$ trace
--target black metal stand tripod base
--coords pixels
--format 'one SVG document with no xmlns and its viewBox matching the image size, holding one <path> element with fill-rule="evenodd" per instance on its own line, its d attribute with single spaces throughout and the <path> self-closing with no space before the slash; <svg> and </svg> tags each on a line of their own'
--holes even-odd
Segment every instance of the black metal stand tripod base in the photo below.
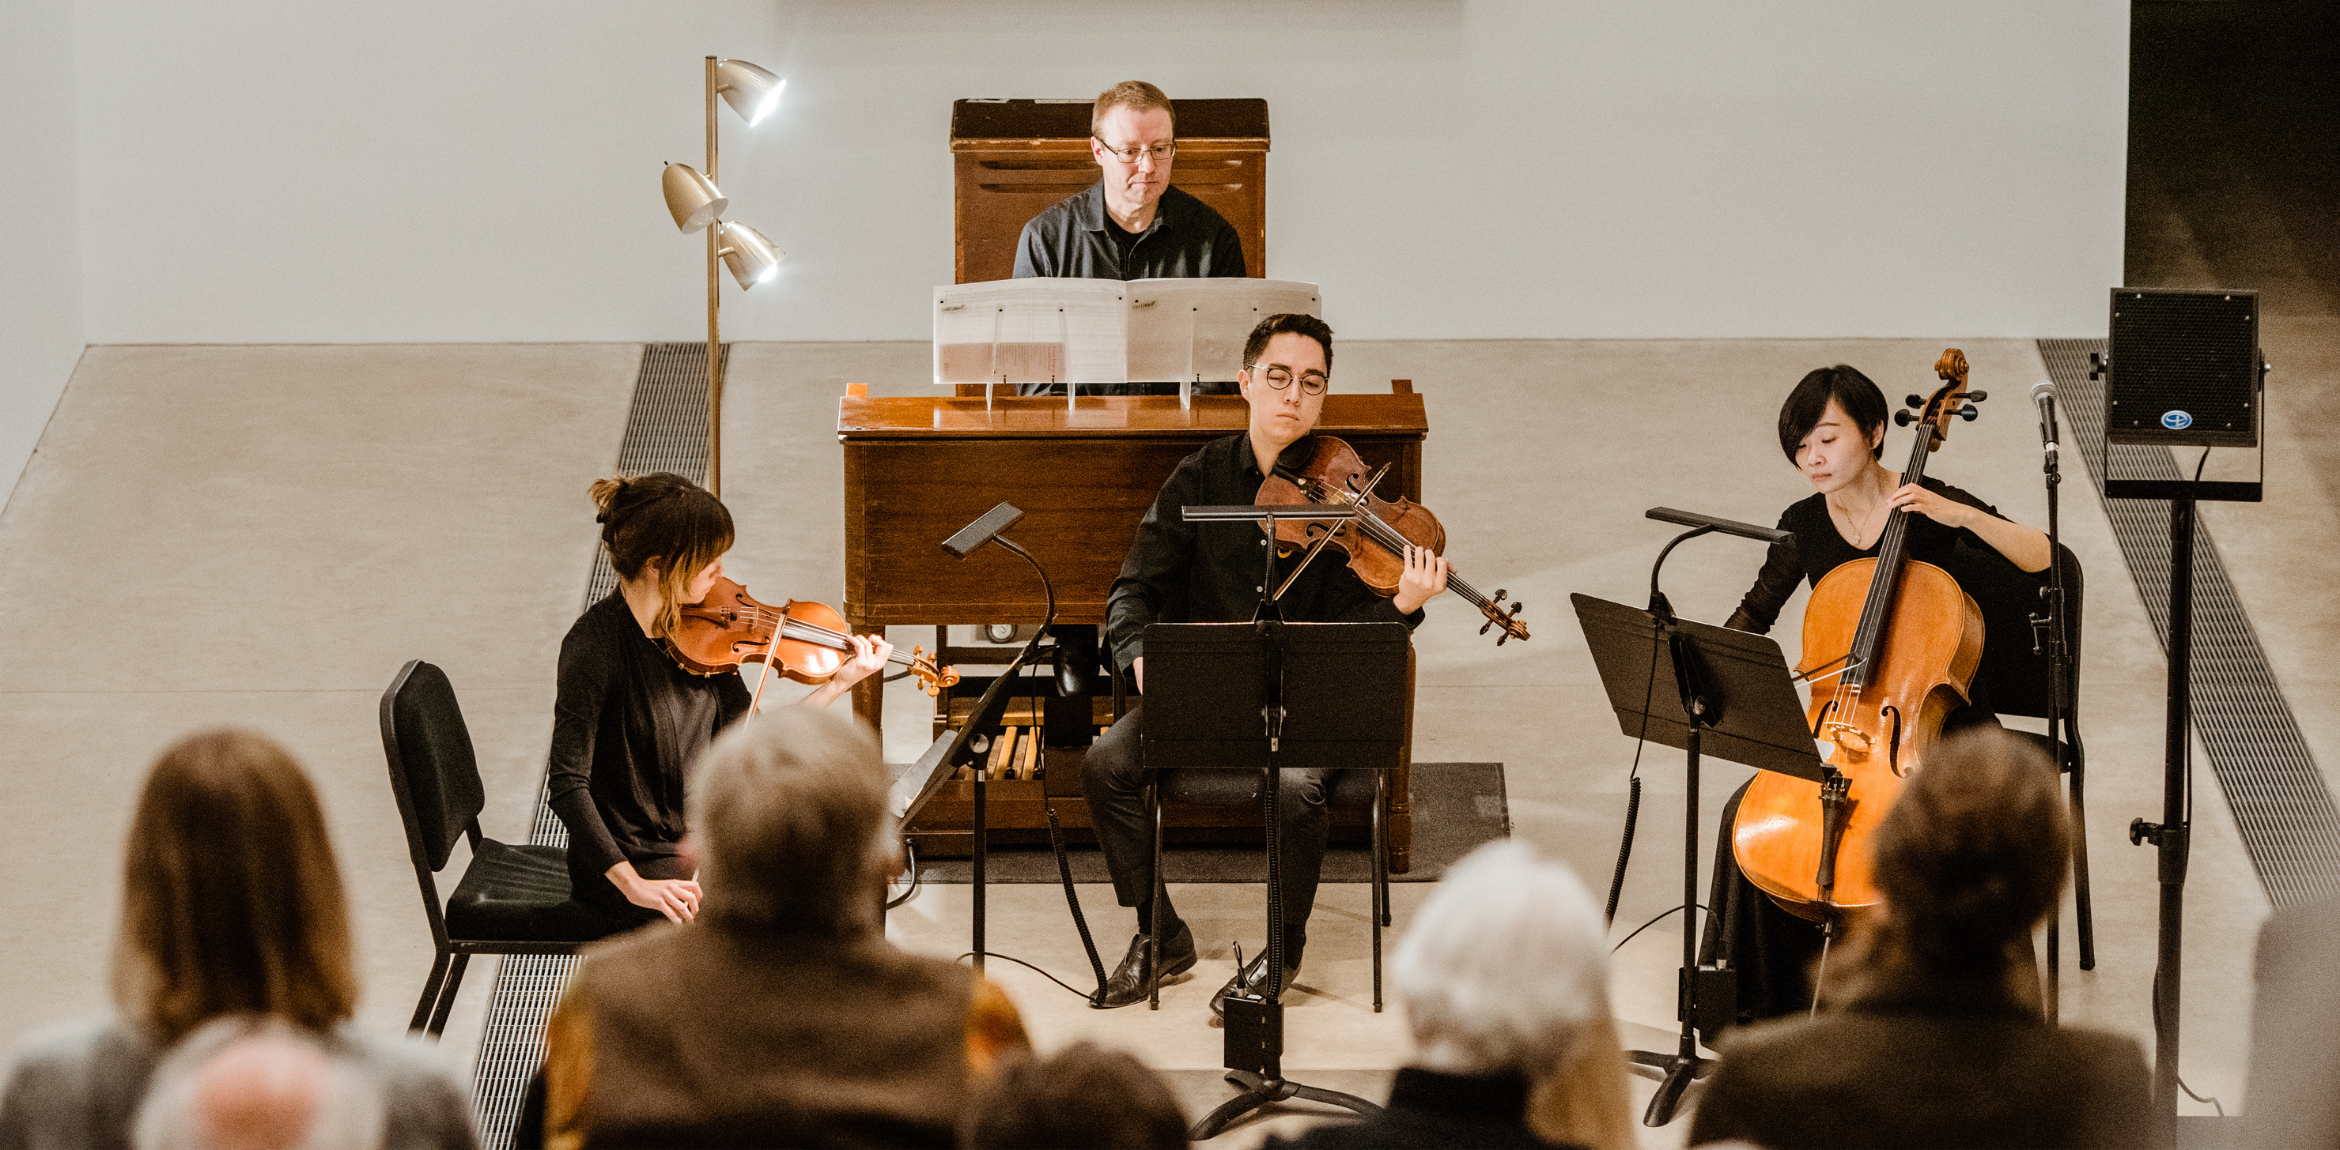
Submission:
<svg viewBox="0 0 2340 1150">
<path fill-rule="evenodd" d="M 1693 1081 L 1708 1076 L 1712 1071 L 1716 1061 L 1692 1055 L 1662 1055 L 1647 1051 L 1633 1050 L 1627 1052 L 1629 1069 L 1659 1078 L 1659 1085 L 1645 1111 L 1644 1126 L 1657 1127 L 1670 1123 L 1679 1107 L 1682 1097 Z"/>
<path fill-rule="evenodd" d="M 1382 1111 L 1379 1105 L 1350 1094 L 1304 1085 L 1278 1077 L 1265 1077 L 1248 1071 L 1232 1070 L 1225 1075 L 1225 1080 L 1242 1088 L 1242 1093 L 1217 1107 L 1190 1130 L 1188 1139 L 1198 1142 L 1214 1137 L 1242 1116 L 1271 1105 L 1295 1098 L 1341 1107 L 1363 1116 L 1371 1116 Z"/>
</svg>

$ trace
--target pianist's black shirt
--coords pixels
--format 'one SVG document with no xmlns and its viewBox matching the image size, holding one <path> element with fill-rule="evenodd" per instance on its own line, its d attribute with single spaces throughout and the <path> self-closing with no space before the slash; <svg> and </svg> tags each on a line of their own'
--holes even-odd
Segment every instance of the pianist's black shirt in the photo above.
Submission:
<svg viewBox="0 0 2340 1150">
<path fill-rule="evenodd" d="M 1108 600 L 1108 630 L 1116 665 L 1125 668 L 1143 653 L 1143 628 L 1149 624 L 1244 622 L 1253 618 L 1259 601 L 1266 537 L 1257 525 L 1243 522 L 1187 523 L 1180 513 L 1185 505 L 1252 504 L 1264 479 L 1245 432 L 1214 441 L 1181 462 L 1143 518 Z M 1296 622 L 1400 622 L 1417 627 L 1425 611 L 1403 614 L 1360 580 L 1337 549 L 1329 548 L 1312 562 L 1282 601 L 1284 619 Z M 1291 467 L 1304 466 L 1314 452 L 1314 436 L 1304 437 L 1286 448 L 1278 462 Z M 1279 548 L 1279 579 L 1287 576 L 1304 549 Z"/>
<path fill-rule="evenodd" d="M 1131 240 L 1126 250 L 1114 238 L 1129 235 L 1115 227 L 1106 211 L 1102 182 L 1047 208 L 1025 224 L 1019 239 L 1013 274 L 1015 278 L 1045 277 L 1114 279 L 1243 277 L 1247 271 L 1239 238 L 1232 226 L 1212 207 L 1174 186 L 1165 189 L 1150 225 Z"/>
<path fill-rule="evenodd" d="M 685 830 L 684 793 L 688 771 L 716 733 L 747 710 L 750 697 L 737 671 L 704 677 L 683 670 L 656 641 L 645 636 L 621 593 L 614 592 L 582 613 L 562 641 L 556 681 L 555 719 L 550 752 L 549 803 L 566 827 L 572 889 L 580 900 L 613 908 L 627 905 L 604 874 L 619 861 L 632 861 L 644 877 L 665 877 Z"/>
</svg>

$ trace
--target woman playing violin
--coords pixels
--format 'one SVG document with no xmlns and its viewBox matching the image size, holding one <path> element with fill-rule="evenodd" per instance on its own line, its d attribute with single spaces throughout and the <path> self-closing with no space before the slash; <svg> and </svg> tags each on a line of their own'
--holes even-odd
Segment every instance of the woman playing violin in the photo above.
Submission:
<svg viewBox="0 0 2340 1150">
<path fill-rule="evenodd" d="M 736 668 L 704 677 L 682 668 L 661 643 L 678 627 L 683 607 L 700 603 L 723 574 L 722 559 L 735 539 L 732 515 L 714 495 L 678 475 L 659 473 L 599 480 L 590 491 L 619 588 L 582 614 L 564 638 L 559 658 L 548 801 L 568 830 L 571 881 L 575 897 L 628 927 L 663 917 L 688 922 L 697 911 L 700 894 L 693 866 L 682 857 L 684 793 L 691 764 L 719 730 L 748 712 L 752 699 Z M 852 636 L 852 657 L 801 701 L 823 707 L 884 665 L 892 649 L 881 636 Z"/>
<path fill-rule="evenodd" d="M 1907 557 L 1957 572 L 2005 564 L 2027 574 L 2046 571 L 2052 554 L 2044 532 L 2007 520 L 1982 499 L 1930 476 L 1910 485 L 1881 463 L 1888 404 L 1878 386 L 1854 368 L 1842 364 L 1809 372 L 1785 399 L 1778 420 L 1779 446 L 1816 492 L 1784 510 L 1777 525 L 1795 538 L 1772 546 L 1756 581 L 1726 625 L 1735 629 L 1765 634 L 1802 581 L 1814 586 L 1843 563 L 1876 555 L 1893 510 L 1908 510 Z M 1741 1020 L 1768 1018 L 1807 1009 L 1812 993 L 1808 971 L 1822 944 L 1821 929 L 1781 908 L 1740 874 L 1730 847 L 1744 786 L 1725 806 L 1702 963 L 1727 958 L 1738 971 Z M 1996 725 L 1985 680 L 1978 673 L 1968 689 L 1968 704 L 1949 713 L 1942 733 L 1977 725 Z M 1985 598 L 1984 610 L 2010 610 Z"/>
</svg>

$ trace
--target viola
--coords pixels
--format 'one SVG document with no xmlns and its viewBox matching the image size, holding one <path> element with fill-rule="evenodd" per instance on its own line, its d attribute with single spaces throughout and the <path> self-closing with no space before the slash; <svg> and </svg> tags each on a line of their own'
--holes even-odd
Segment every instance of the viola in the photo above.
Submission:
<svg viewBox="0 0 2340 1150">
<path fill-rule="evenodd" d="M 1373 491 L 1387 467 L 1371 474 L 1351 445 L 1336 437 L 1318 434 L 1310 460 L 1296 470 L 1280 463 L 1262 484 L 1255 498 L 1256 504 L 1349 506 L 1357 510 L 1356 518 L 1334 523 L 1279 519 L 1274 526 L 1277 541 L 1311 548 L 1284 583 L 1285 587 L 1326 546 L 1338 547 L 1347 555 L 1348 565 L 1376 594 L 1395 596 L 1404 568 L 1404 548 L 1409 545 L 1443 554 L 1446 543 L 1443 527 L 1429 510 L 1405 498 L 1385 499 Z M 1480 633 L 1499 627 L 1498 646 L 1510 638 L 1529 639 L 1527 626 L 1516 618 L 1525 605 L 1515 600 L 1505 608 L 1506 591 L 1498 588 L 1490 599 L 1450 569 L 1446 587 L 1487 616 Z"/>
<path fill-rule="evenodd" d="M 703 676 L 737 670 L 744 663 L 767 663 L 792 680 L 813 685 L 829 681 L 852 651 L 851 633 L 842 617 L 832 608 L 819 603 L 790 600 L 776 608 L 751 598 L 742 583 L 719 577 L 703 602 L 683 608 L 675 631 L 664 640 L 665 649 L 682 668 Z M 953 668 L 940 667 L 917 646 L 907 655 L 895 650 L 887 661 L 915 672 L 929 696 L 960 681 Z"/>
<path fill-rule="evenodd" d="M 1806 607 L 1798 674 L 1814 683 L 1807 720 L 1826 760 L 1821 784 L 1768 770 L 1757 775 L 1741 800 L 1733 831 L 1733 849 L 1745 876 L 1787 910 L 1809 920 L 1832 924 L 1840 910 L 1877 903 L 1869 842 L 1910 775 L 1922 766 L 1948 713 L 1964 703 L 1982 655 L 1984 626 L 1979 606 L 1942 567 L 1906 558 L 1910 510 L 1892 510 L 1875 556 L 1846 562 L 1819 580 Z M 1901 484 L 1919 483 L 1931 453 L 1943 446 L 1952 417 L 1974 418 L 1983 393 L 1966 391 L 1967 363 L 1961 351 L 1949 348 L 1935 366 L 1943 383 L 1916 418 L 1904 410 L 1896 422 L 1920 425 Z"/>
</svg>

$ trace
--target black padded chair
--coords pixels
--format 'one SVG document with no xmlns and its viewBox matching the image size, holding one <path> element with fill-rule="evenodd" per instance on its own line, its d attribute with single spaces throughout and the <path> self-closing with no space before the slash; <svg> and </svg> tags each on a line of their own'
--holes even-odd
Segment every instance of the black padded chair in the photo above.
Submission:
<svg viewBox="0 0 2340 1150">
<path fill-rule="evenodd" d="M 1388 770 L 1347 768 L 1331 774 L 1325 796 L 1327 809 L 1370 807 L 1372 878 L 1370 882 L 1374 1012 L 1383 1011 L 1382 968 L 1382 933 L 1391 922 L 1388 868 L 1384 835 Z M 1165 770 L 1148 792 L 1154 835 L 1154 870 L 1158 884 L 1163 882 L 1164 828 L 1164 801 L 1226 806 L 1241 805 L 1257 810 L 1261 804 L 1265 771 L 1194 769 Z M 1151 928 L 1151 969 L 1159 970 L 1159 923 Z M 1159 1008 L 1159 979 L 1149 995 L 1149 1009 Z"/>
<path fill-rule="evenodd" d="M 1989 686 L 1991 711 L 2002 714 L 2046 719 L 2052 691 L 2052 670 L 2044 654 L 2034 654 L 2035 639 L 2026 619 L 2045 609 L 2040 594 L 2044 576 L 2024 574 L 1994 554 L 1978 558 L 1961 557 L 1953 573 L 1985 609 L 1986 629 L 1982 674 Z M 2073 865 L 2076 929 L 2082 969 L 2094 969 L 2092 917 L 2084 817 L 2085 752 L 2077 719 L 2079 666 L 2083 636 L 2084 572 L 2071 548 L 2059 545 L 2057 558 L 2065 586 L 2064 636 L 2071 662 L 2057 721 L 2064 749 L 2058 769 L 2068 777 L 2068 803 L 2073 825 Z M 2048 735 L 2018 732 L 2049 754 Z"/>
<path fill-rule="evenodd" d="M 414 659 L 403 666 L 380 700 L 380 723 L 393 791 L 402 818 L 437 953 L 409 1029 L 436 1037 L 443 1031 L 471 954 L 568 954 L 621 928 L 602 913 L 572 899 L 565 850 L 559 847 L 505 844 L 482 836 L 477 817 L 484 805 L 484 791 L 468 732 L 449 680 L 439 667 Z M 452 895 L 441 904 L 435 874 L 446 867 L 458 837 L 468 837 L 472 856 Z"/>
</svg>

